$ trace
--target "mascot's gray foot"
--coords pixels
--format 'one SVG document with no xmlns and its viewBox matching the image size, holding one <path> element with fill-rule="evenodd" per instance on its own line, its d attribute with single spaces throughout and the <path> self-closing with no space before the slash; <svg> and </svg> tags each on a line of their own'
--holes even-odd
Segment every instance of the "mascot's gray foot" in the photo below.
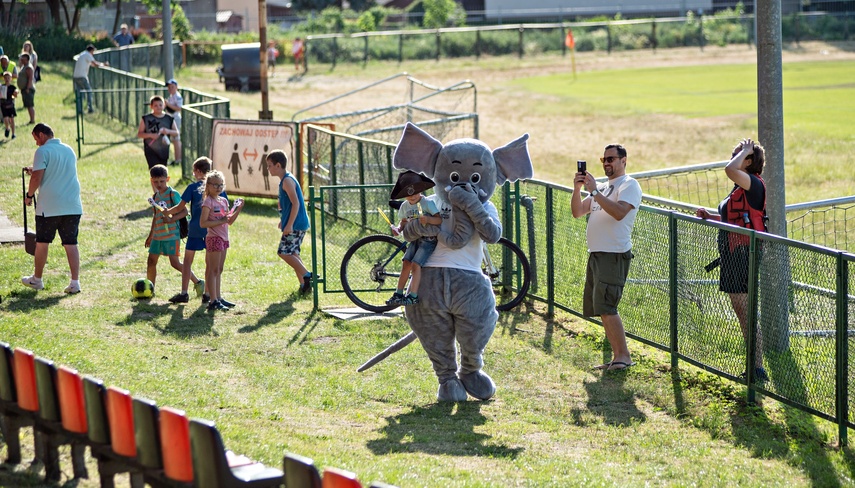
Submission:
<svg viewBox="0 0 855 488">
<path fill-rule="evenodd" d="M 495 384 L 491 378 L 485 373 L 481 371 L 468 374 L 460 374 L 459 379 L 468 394 L 480 400 L 488 400 L 495 394 L 496 388 Z"/>
<path fill-rule="evenodd" d="M 437 395 L 437 400 L 441 402 L 462 402 L 468 399 L 466 390 L 459 379 L 454 378 L 440 384 Z"/>
</svg>

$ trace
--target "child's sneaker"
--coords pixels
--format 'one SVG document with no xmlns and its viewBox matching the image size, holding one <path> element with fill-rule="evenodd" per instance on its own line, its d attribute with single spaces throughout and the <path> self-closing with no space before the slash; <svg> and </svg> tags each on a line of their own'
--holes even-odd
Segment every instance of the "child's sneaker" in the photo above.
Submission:
<svg viewBox="0 0 855 488">
<path fill-rule="evenodd" d="M 218 300 L 213 300 L 208 304 L 207 309 L 207 310 L 212 311 L 217 310 L 221 310 L 225 311 L 230 310 L 228 307 L 223 304 Z"/>
<path fill-rule="evenodd" d="M 204 295 L 205 287 L 205 281 L 200 279 L 194 285 L 194 289 L 196 297 L 200 297 L 200 296 Z"/>
<path fill-rule="evenodd" d="M 44 285 L 42 279 L 38 278 L 34 276 L 26 276 L 21 278 L 22 284 L 31 288 L 35 290 L 40 290 L 44 289 Z"/>
<path fill-rule="evenodd" d="M 64 293 L 69 294 L 77 294 L 81 292 L 81 287 L 77 284 L 70 284 L 64 289 Z"/>
<path fill-rule="evenodd" d="M 312 289 L 312 283 L 313 277 L 311 273 L 304 276 L 304 281 L 301 285 L 299 290 L 301 294 L 305 294 L 309 293 Z"/>
<path fill-rule="evenodd" d="M 5 130 L 5 137 L 8 138 L 10 134 L 10 130 L 11 129 L 7 128 Z"/>
<path fill-rule="evenodd" d="M 203 293 L 202 296 L 201 301 L 203 304 L 207 304 L 210 303 L 210 296 L 207 294 Z"/>
<path fill-rule="evenodd" d="M 402 293 L 395 292 L 390 299 L 388 299 L 385 303 L 388 305 L 400 305 L 402 304 L 405 297 Z"/>
<path fill-rule="evenodd" d="M 221 304 L 229 308 L 230 309 L 235 307 L 237 305 L 222 298 L 220 298 L 219 301 Z"/>
<path fill-rule="evenodd" d="M 187 293 L 183 293 L 183 292 L 175 295 L 168 300 L 170 302 L 174 304 L 181 303 L 188 303 L 189 301 L 189 294 Z"/>
<path fill-rule="evenodd" d="M 420 300 L 417 296 L 413 296 L 412 294 L 409 294 L 405 296 L 401 302 L 402 305 L 413 305 L 418 304 Z"/>
</svg>

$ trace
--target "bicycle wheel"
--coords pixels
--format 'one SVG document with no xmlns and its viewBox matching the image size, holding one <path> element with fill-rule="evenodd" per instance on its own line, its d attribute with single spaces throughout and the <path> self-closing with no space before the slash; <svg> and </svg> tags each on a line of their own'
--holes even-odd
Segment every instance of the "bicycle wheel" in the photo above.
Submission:
<svg viewBox="0 0 855 488">
<path fill-rule="evenodd" d="M 496 298 L 496 308 L 500 311 L 508 311 L 520 304 L 527 294 L 531 281 L 530 265 L 523 251 L 514 242 L 502 237 L 496 244 L 486 244 L 487 249 L 482 264 L 482 271 L 490 278 Z"/>
<path fill-rule="evenodd" d="M 396 289 L 398 280 L 401 274 L 403 254 L 408 244 L 387 235 L 371 235 L 356 241 L 347 251 L 342 261 L 340 275 L 342 286 L 345 293 L 352 302 L 363 309 L 379 313 L 395 309 L 397 305 L 386 305 L 385 301 L 390 298 Z"/>
</svg>

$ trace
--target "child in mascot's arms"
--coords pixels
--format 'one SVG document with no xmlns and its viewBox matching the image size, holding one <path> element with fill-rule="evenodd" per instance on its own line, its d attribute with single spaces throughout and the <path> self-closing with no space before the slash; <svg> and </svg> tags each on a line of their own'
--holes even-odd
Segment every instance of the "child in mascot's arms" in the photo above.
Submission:
<svg viewBox="0 0 855 488">
<path fill-rule="evenodd" d="M 427 224 L 439 226 L 442 220 L 436 205 L 431 197 L 424 196 L 422 192 L 434 186 L 433 181 L 421 175 L 408 170 L 399 175 L 397 182 L 391 193 L 391 199 L 404 199 L 397 213 L 401 223 L 397 229 L 392 228 L 396 236 L 409 220 L 419 220 L 423 225 Z M 433 252 L 437 244 L 437 238 L 428 236 L 412 242 L 408 247 L 403 258 L 402 270 L 398 282 L 396 291 L 391 298 L 386 301 L 387 305 L 411 305 L 418 304 L 420 300 L 418 295 L 421 273 L 421 268 Z M 410 274 L 412 275 L 407 295 L 403 294 Z"/>
</svg>

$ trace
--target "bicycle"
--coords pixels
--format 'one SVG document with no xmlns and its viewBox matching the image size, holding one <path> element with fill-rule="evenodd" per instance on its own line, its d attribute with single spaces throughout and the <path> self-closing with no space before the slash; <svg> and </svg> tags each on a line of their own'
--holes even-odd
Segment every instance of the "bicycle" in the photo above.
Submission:
<svg viewBox="0 0 855 488">
<path fill-rule="evenodd" d="M 400 305 L 387 305 L 385 302 L 395 290 L 402 267 L 402 258 L 409 243 L 388 235 L 376 234 L 359 239 L 347 250 L 342 261 L 340 275 L 344 292 L 353 303 L 362 308 L 377 313 L 387 312 Z M 482 263 L 482 272 L 490 278 L 496 298 L 497 310 L 508 311 L 520 304 L 526 295 L 531 283 L 531 275 L 529 262 L 522 250 L 514 242 L 502 237 L 496 244 L 487 244 L 482 241 L 483 258 Z M 507 263 L 508 266 L 496 265 L 496 262 Z"/>
</svg>

